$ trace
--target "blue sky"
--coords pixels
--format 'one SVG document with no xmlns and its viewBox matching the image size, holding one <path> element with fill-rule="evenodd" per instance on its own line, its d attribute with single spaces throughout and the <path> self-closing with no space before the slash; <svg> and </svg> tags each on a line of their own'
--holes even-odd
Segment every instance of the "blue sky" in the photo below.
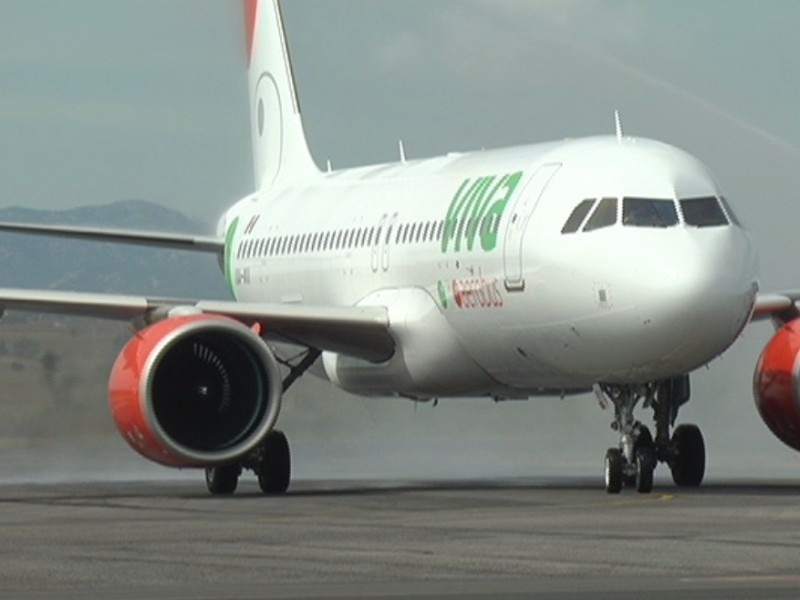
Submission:
<svg viewBox="0 0 800 600">
<path fill-rule="evenodd" d="M 761 250 L 763 289 L 800 288 L 799 240 L 800 92 L 800 3 L 788 1 L 526 0 L 339 0 L 335 2 L 286 0 L 284 11 L 311 151 L 321 165 L 329 158 L 336 168 L 397 159 L 397 140 L 403 138 L 408 157 L 613 132 L 613 109 L 621 109 L 626 134 L 658 138 L 688 150 L 709 165 Z M 210 228 L 227 205 L 252 191 L 242 14 L 239 0 L 0 0 L 0 205 L 60 208 L 138 198 L 177 208 L 203 220 Z M 738 398 L 729 410 L 737 427 L 744 421 L 769 455 L 773 450 L 788 463 L 798 455 L 784 454 L 756 418 L 752 406 L 739 406 L 749 394 L 749 373 L 769 330 L 756 327 L 698 383 L 699 393 Z M 712 426 L 723 440 L 730 422 L 717 417 Z"/>
</svg>

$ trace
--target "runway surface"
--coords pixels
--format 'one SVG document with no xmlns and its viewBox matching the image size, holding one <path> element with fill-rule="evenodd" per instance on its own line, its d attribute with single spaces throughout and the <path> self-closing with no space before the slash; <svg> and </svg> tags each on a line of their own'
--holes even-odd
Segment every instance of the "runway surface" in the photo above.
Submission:
<svg viewBox="0 0 800 600">
<path fill-rule="evenodd" d="M 253 480 L 244 479 L 235 497 L 209 497 L 199 476 L 197 483 L 103 483 L 0 486 L 0 594 L 4 598 L 520 598 L 663 599 L 800 598 L 800 482 L 719 482 L 694 490 L 678 490 L 665 483 L 649 495 L 606 495 L 595 480 L 518 480 L 439 482 L 373 481 L 299 481 L 285 497 L 262 497 Z"/>
</svg>

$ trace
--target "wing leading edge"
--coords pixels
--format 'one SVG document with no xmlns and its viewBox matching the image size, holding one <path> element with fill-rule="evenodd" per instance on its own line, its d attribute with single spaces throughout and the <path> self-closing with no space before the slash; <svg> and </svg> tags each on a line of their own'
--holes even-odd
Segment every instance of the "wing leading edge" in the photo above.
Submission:
<svg viewBox="0 0 800 600">
<path fill-rule="evenodd" d="M 777 324 L 782 324 L 800 317 L 800 309 L 797 304 L 800 303 L 800 290 L 781 291 L 783 292 L 758 294 L 753 310 L 752 316 L 752 320 L 759 320 L 770 318 Z"/>
<path fill-rule="evenodd" d="M 145 246 L 222 254 L 224 250 L 224 240 L 211 236 L 203 236 L 149 232 L 132 230 L 63 226 L 40 225 L 5 222 L 0 222 L 0 232 L 17 233 L 88 240 L 92 241 L 113 242 Z"/>
<path fill-rule="evenodd" d="M 394 352 L 395 342 L 390 332 L 390 325 L 386 309 L 378 306 L 360 307 L 318 307 L 314 306 L 220 301 L 190 300 L 92 293 L 0 288 L 0 307 L 4 310 L 16 310 L 42 312 L 131 321 L 146 324 L 175 315 L 196 312 L 224 315 L 249 324 L 258 323 L 264 328 L 266 337 L 274 340 L 300 344 L 318 349 L 340 353 L 374 362 L 388 360 Z"/>
</svg>

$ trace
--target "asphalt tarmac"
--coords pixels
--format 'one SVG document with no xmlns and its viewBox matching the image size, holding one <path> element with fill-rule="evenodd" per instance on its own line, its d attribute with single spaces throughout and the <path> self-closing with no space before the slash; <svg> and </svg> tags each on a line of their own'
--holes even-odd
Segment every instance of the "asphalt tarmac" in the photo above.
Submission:
<svg viewBox="0 0 800 600">
<path fill-rule="evenodd" d="M 234 497 L 209 497 L 200 476 L 197 483 L 98 483 L 0 486 L 0 598 L 407 598 L 666 599 L 800 598 L 800 482 L 738 481 L 712 483 L 698 489 L 678 490 L 664 481 L 648 496 L 626 490 L 619 496 L 607 496 L 596 480 L 393 481 L 298 481 L 284 497 L 262 497 L 252 479 L 244 479 Z"/>
</svg>

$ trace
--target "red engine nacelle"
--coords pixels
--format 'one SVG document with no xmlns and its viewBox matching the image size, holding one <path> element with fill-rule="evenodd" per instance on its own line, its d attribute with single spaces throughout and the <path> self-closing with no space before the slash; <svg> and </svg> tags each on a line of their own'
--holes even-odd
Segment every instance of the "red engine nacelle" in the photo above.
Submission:
<svg viewBox="0 0 800 600">
<path fill-rule="evenodd" d="M 166 319 L 139 331 L 120 353 L 112 369 L 109 382 L 109 402 L 116 425 L 127 442 L 146 458 L 168 466 L 183 467 L 200 467 L 231 463 L 251 452 L 273 427 L 279 413 L 282 388 L 280 372 L 273 353 L 255 333 L 237 321 L 222 316 L 201 314 Z"/>
<path fill-rule="evenodd" d="M 757 364 L 754 375 L 754 396 L 758 410 L 769 429 L 782 441 L 789 446 L 800 451 L 800 318 L 781 327 L 764 349 Z"/>
</svg>

